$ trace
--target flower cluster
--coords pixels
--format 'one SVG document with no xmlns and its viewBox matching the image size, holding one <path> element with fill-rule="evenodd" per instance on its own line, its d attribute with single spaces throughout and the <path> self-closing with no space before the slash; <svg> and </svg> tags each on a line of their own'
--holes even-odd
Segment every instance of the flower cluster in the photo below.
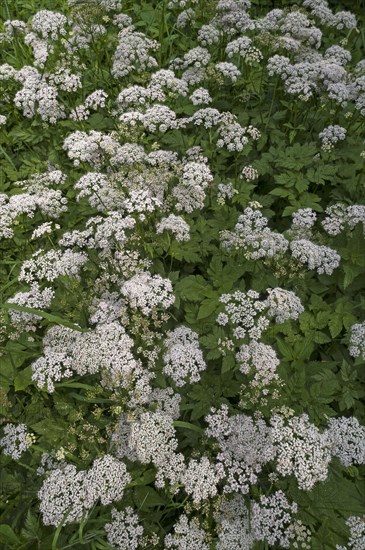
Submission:
<svg viewBox="0 0 365 550">
<path fill-rule="evenodd" d="M 9 197 L 5 194 L 0 194 L 0 237 L 5 238 L 11 238 L 14 234 L 13 226 L 16 221 L 17 217 L 23 214 L 33 219 L 39 210 L 44 217 L 57 218 L 63 213 L 68 210 L 68 201 L 60 189 L 52 189 L 51 186 L 56 185 L 62 185 L 66 179 L 60 170 L 55 170 L 41 175 L 33 174 L 28 180 L 17 182 L 25 192 L 16 194 Z"/>
<path fill-rule="evenodd" d="M 173 379 L 176 385 L 180 387 L 188 382 L 195 383 L 200 380 L 200 372 L 206 369 L 206 364 L 204 360 L 203 355 L 199 347 L 198 338 L 198 334 L 186 327 L 178 327 L 173 331 L 167 333 L 164 345 L 167 350 L 163 357 L 164 363 L 163 372 Z"/>
<path fill-rule="evenodd" d="M 190 238 L 190 226 L 181 216 L 177 216 L 171 213 L 167 218 L 163 218 L 156 226 L 156 232 L 157 234 L 161 233 L 165 231 L 170 231 L 175 237 L 177 241 L 188 241 Z"/>
<path fill-rule="evenodd" d="M 251 377 L 250 384 L 254 387 L 261 389 L 278 380 L 278 375 L 276 371 L 279 363 L 275 350 L 270 346 L 256 341 L 252 341 L 247 345 L 242 345 L 236 355 L 236 358 L 240 366 L 240 369 L 242 373 Z M 262 393 L 267 394 L 269 391 L 264 389 Z"/>
<path fill-rule="evenodd" d="M 131 480 L 124 463 L 109 455 L 105 455 L 100 458 L 96 459 L 90 469 L 78 471 L 74 465 L 68 464 L 63 469 L 57 468 L 51 471 L 45 480 L 38 494 L 40 501 L 40 509 L 44 524 L 58 526 L 81 520 L 84 514 L 91 510 L 99 499 L 105 505 L 121 500 L 126 486 Z"/>
<path fill-rule="evenodd" d="M 233 334 L 236 339 L 243 339 L 247 335 L 252 340 L 260 340 L 263 331 L 269 326 L 269 321 L 266 316 L 262 313 L 267 306 L 267 301 L 260 301 L 258 292 L 250 290 L 246 293 L 237 290 L 232 294 L 224 294 L 220 297 L 220 301 L 224 304 L 224 312 L 219 313 L 217 317 L 217 324 L 224 326 L 228 324 L 234 327 Z"/>
<path fill-rule="evenodd" d="M 175 299 L 172 290 L 172 285 L 170 279 L 165 279 L 158 275 L 152 275 L 148 272 L 139 272 L 121 286 L 121 292 L 128 302 L 131 308 L 138 310 L 144 315 L 148 316 L 159 307 L 167 309 L 174 303 Z"/>
<path fill-rule="evenodd" d="M 322 149 L 326 151 L 330 151 L 338 141 L 344 140 L 346 136 L 346 129 L 338 125 L 331 125 L 324 129 L 323 131 L 319 133 L 319 137 L 322 141 Z"/>
<path fill-rule="evenodd" d="M 297 210 L 292 216 L 292 229 L 296 231 L 296 232 L 300 232 L 304 230 L 310 230 L 314 225 L 316 221 L 317 217 L 316 213 L 310 208 L 303 208 Z"/>
<path fill-rule="evenodd" d="M 324 274 L 331 275 L 335 269 L 339 266 L 341 258 L 337 252 L 329 247 L 322 245 L 318 245 L 306 239 L 295 239 L 290 244 L 290 250 L 293 257 L 295 259 L 302 265 L 307 265 L 309 270 L 315 270 L 320 274 Z"/>
<path fill-rule="evenodd" d="M 130 433 L 128 441 L 128 446 L 137 460 L 144 464 L 152 463 L 158 469 L 155 482 L 157 487 L 165 487 L 165 479 L 168 479 L 172 490 L 179 482 L 181 475 L 185 469 L 183 455 L 176 452 L 178 445 L 172 418 L 160 411 L 142 413 L 137 421 L 131 423 L 130 428 Z"/>
<path fill-rule="evenodd" d="M 231 500 L 224 500 L 215 516 L 216 521 L 218 525 L 218 535 L 217 550 L 224 550 L 228 548 L 231 550 L 248 550 L 252 548 L 254 541 L 252 530 L 250 526 L 249 511 L 247 507 L 243 496 L 237 493 Z"/>
<path fill-rule="evenodd" d="M 365 426 L 361 426 L 356 417 L 352 417 L 348 418 L 344 417 L 339 418 L 331 418 L 328 423 L 328 428 L 327 435 L 332 444 L 332 454 L 338 458 L 344 466 L 348 467 L 354 464 L 365 464 Z"/>
<path fill-rule="evenodd" d="M 290 503 L 282 491 L 277 491 L 269 496 L 261 496 L 259 503 L 254 502 L 252 506 L 252 528 L 255 538 L 260 541 L 266 541 L 271 545 L 275 545 L 279 544 L 281 548 L 290 548 L 292 544 L 294 548 L 310 548 L 310 531 L 305 528 L 304 534 L 300 528 L 300 523 L 294 517 L 298 511 L 298 507 L 296 503 Z"/>
<path fill-rule="evenodd" d="M 215 496 L 218 492 L 218 484 L 224 477 L 224 469 L 221 463 L 215 464 L 210 462 L 210 461 L 205 455 L 198 461 L 192 458 L 190 461 L 181 477 L 181 482 L 184 486 L 185 492 L 190 495 L 194 504 L 200 504 L 202 500 Z"/>
<path fill-rule="evenodd" d="M 188 517 L 184 514 L 181 514 L 174 526 L 174 533 L 166 535 L 164 542 L 166 549 L 184 550 L 188 548 L 192 550 L 209 550 L 209 546 L 205 541 L 205 532 L 200 528 L 198 523 L 194 519 L 189 521 Z"/>
<path fill-rule="evenodd" d="M 350 530 L 350 535 L 348 545 L 353 550 L 360 550 L 364 546 L 365 540 L 365 516 L 350 516 L 346 522 Z"/>
<path fill-rule="evenodd" d="M 351 326 L 350 333 L 350 343 L 349 352 L 351 356 L 356 357 L 361 357 L 365 360 L 365 321 L 362 323 L 357 323 Z"/>
<path fill-rule="evenodd" d="M 299 299 L 294 292 L 277 287 L 273 289 L 268 289 L 268 296 L 267 300 L 269 308 L 267 313 L 269 317 L 273 317 L 276 323 L 280 324 L 290 319 L 296 320 L 303 311 L 304 313 L 304 308 Z"/>
<path fill-rule="evenodd" d="M 248 64 L 259 63 L 263 58 L 261 51 L 256 47 L 252 45 L 252 40 L 246 36 L 242 36 L 228 43 L 225 51 L 228 57 L 231 58 L 237 54 Z"/>
<path fill-rule="evenodd" d="M 364 228 L 364 234 L 365 232 L 365 206 L 355 204 L 350 206 L 346 206 L 340 202 L 326 208 L 327 217 L 322 222 L 323 227 L 328 234 L 335 236 L 343 232 L 347 228 L 354 229 L 358 223 L 362 223 Z"/>
<path fill-rule="evenodd" d="M 307 415 L 304 414 L 299 417 L 292 417 L 286 423 L 283 417 L 279 415 L 274 415 L 271 420 L 271 435 L 277 456 L 277 471 L 284 476 L 293 474 L 296 478 L 300 489 L 310 491 L 318 481 L 322 481 L 326 479 L 328 474 L 328 466 L 331 459 L 330 444 L 326 433 L 321 433 L 315 425 L 310 423 Z"/>
<path fill-rule="evenodd" d="M 208 90 L 204 88 L 199 88 L 194 91 L 190 97 L 191 102 L 192 101 L 193 105 L 199 105 L 208 104 L 212 102 L 212 98 L 211 98 Z"/>
<path fill-rule="evenodd" d="M 158 49 L 158 44 L 156 41 L 149 39 L 142 33 L 136 32 L 132 26 L 120 31 L 118 44 L 114 54 L 113 66 L 111 71 L 114 78 L 120 78 L 128 75 L 133 71 L 141 72 L 146 69 L 150 69 L 157 66 L 157 60 L 149 53 Z"/>
<path fill-rule="evenodd" d="M 138 515 L 134 513 L 132 508 L 128 505 L 123 511 L 119 511 L 113 508 L 111 513 L 112 517 L 111 523 L 106 524 L 105 527 L 108 542 L 119 550 L 137 550 L 139 547 L 143 533 L 143 528 L 139 523 Z"/>
<path fill-rule="evenodd" d="M 217 461 L 223 465 L 226 477 L 224 492 L 236 492 L 244 494 L 249 493 L 250 485 L 255 483 L 263 466 L 274 458 L 275 454 L 270 435 L 270 429 L 262 419 L 254 421 L 251 417 L 243 415 L 228 416 L 228 406 L 222 405 L 219 411 L 212 410 L 212 414 L 207 416 L 206 420 L 209 426 L 206 430 L 207 435 L 217 440 L 219 447 Z"/>
<path fill-rule="evenodd" d="M 71 377 L 75 371 L 79 375 L 102 373 L 102 385 L 112 388 L 120 386 L 129 387 L 134 378 L 139 378 L 141 374 L 138 362 L 134 358 L 132 353 L 133 341 L 126 333 L 124 328 L 117 322 L 101 324 L 94 331 L 86 332 L 81 332 L 60 326 L 50 327 L 44 339 L 44 355 L 36 360 L 32 365 L 33 374 L 32 378 L 40 388 L 47 387 L 47 391 L 51 393 L 55 390 L 54 382 L 58 382 L 65 378 Z"/>
<path fill-rule="evenodd" d="M 33 435 L 28 430 L 27 426 L 24 424 L 15 425 L 13 424 L 7 424 L 3 427 L 4 435 L 0 440 L 0 446 L 3 450 L 3 452 L 6 456 L 10 456 L 14 460 L 18 460 L 27 449 L 33 444 L 35 440 Z"/>
<path fill-rule="evenodd" d="M 41 290 L 38 283 L 33 283 L 29 291 L 16 293 L 13 297 L 8 299 L 8 302 L 21 306 L 43 310 L 49 308 L 54 297 L 54 292 L 51 287 L 47 287 Z M 26 331 L 35 331 L 37 327 L 37 322 L 43 318 L 38 315 L 9 309 L 9 313 L 12 323 L 19 329 Z"/>
<path fill-rule="evenodd" d="M 268 221 L 259 210 L 255 210 L 251 207 L 247 207 L 242 215 L 240 215 L 233 231 L 224 230 L 221 233 L 222 246 L 228 250 L 234 249 L 239 250 L 243 249 L 245 258 L 255 260 L 262 258 L 270 258 L 284 254 L 287 250 L 289 244 L 285 237 L 279 233 L 273 231 L 267 226 Z"/>
<path fill-rule="evenodd" d="M 176 209 L 179 211 L 183 211 L 190 213 L 197 209 L 202 209 L 204 205 L 205 194 L 205 190 L 213 180 L 213 177 L 208 166 L 204 163 L 198 162 L 187 162 L 184 164 L 182 176 L 179 183 L 173 188 L 172 193 L 176 200 Z"/>
</svg>

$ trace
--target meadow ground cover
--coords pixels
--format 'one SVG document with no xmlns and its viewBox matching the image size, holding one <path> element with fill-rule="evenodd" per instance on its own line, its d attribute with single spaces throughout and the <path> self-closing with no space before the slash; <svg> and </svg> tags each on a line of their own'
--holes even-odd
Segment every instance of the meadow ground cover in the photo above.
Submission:
<svg viewBox="0 0 365 550">
<path fill-rule="evenodd" d="M 0 408 L 0 547 L 5 549 L 176 550 L 267 550 L 272 549 L 365 550 L 365 429 L 364 423 L 365 301 L 365 41 L 364 4 L 306 0 L 275 2 L 268 0 L 149 0 L 48 0 L 3 0 L 0 33 Z"/>
</svg>

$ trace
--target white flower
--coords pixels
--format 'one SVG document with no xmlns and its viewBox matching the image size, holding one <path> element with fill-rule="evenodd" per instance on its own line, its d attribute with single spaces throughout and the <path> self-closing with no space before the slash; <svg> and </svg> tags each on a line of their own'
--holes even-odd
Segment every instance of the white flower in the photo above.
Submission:
<svg viewBox="0 0 365 550">
<path fill-rule="evenodd" d="M 111 512 L 112 516 L 112 523 L 106 523 L 105 528 L 108 542 L 119 550 L 137 550 L 140 546 L 141 538 L 143 534 L 143 528 L 139 523 L 138 515 L 134 513 L 132 508 L 129 506 L 122 511 L 117 511 L 114 507 Z"/>
<path fill-rule="evenodd" d="M 6 456 L 10 456 L 14 460 L 18 460 L 27 449 L 33 444 L 34 440 L 32 434 L 29 433 L 26 424 L 13 425 L 15 424 L 6 424 L 3 429 L 5 435 L 0 440 L 0 446 L 3 450 L 3 452 Z"/>
<path fill-rule="evenodd" d="M 206 430 L 207 435 L 217 440 L 219 447 L 217 461 L 223 465 L 226 476 L 224 492 L 238 492 L 244 494 L 249 493 L 250 485 L 257 482 L 259 474 L 265 464 L 274 458 L 275 452 L 271 440 L 270 429 L 262 419 L 254 420 L 248 416 L 240 414 L 228 417 L 228 405 L 222 405 L 219 411 L 212 410 L 212 414 L 205 419 L 209 426 Z"/>
<path fill-rule="evenodd" d="M 121 293 L 127 300 L 131 308 L 139 310 L 145 315 L 149 315 L 159 307 L 166 309 L 170 307 L 175 301 L 175 297 L 172 291 L 172 285 L 170 279 L 165 279 L 158 275 L 152 275 L 148 272 L 139 272 L 121 286 Z"/>
<path fill-rule="evenodd" d="M 37 359 L 32 365 L 33 374 L 32 378 L 40 388 L 47 386 L 48 392 L 52 393 L 55 388 L 54 383 L 70 377 L 75 373 L 80 375 L 101 373 L 102 377 L 101 384 L 110 389 L 118 387 L 130 388 L 132 384 L 137 382 L 144 375 L 139 363 L 132 355 L 133 340 L 126 334 L 125 330 L 118 322 L 114 322 L 98 325 L 94 331 L 81 332 L 61 326 L 52 326 L 47 332 L 43 340 L 44 348 L 44 355 Z"/>
<path fill-rule="evenodd" d="M 328 466 L 331 459 L 330 446 L 330 442 L 326 433 L 321 433 L 315 425 L 310 423 L 307 415 L 303 414 L 300 416 L 290 418 L 286 423 L 280 415 L 274 415 L 271 420 L 271 435 L 277 456 L 277 471 L 283 475 L 294 475 L 297 479 L 299 488 L 303 490 L 310 491 L 317 482 L 326 480 L 328 473 Z"/>
<path fill-rule="evenodd" d="M 235 338 L 240 339 L 247 336 L 252 340 L 257 340 L 261 338 L 262 332 L 269 326 L 269 321 L 266 316 L 262 313 L 267 306 L 267 301 L 261 301 L 257 292 L 250 290 L 246 293 L 238 290 L 231 294 L 222 294 L 219 301 L 225 305 L 225 312 L 219 314 L 217 318 L 217 324 L 225 326 L 230 320 L 230 324 L 234 327 L 233 332 Z"/>
<path fill-rule="evenodd" d="M 218 524 L 218 537 L 217 550 L 251 550 L 254 543 L 254 540 L 250 524 L 249 511 L 247 508 L 243 495 L 235 494 L 232 499 L 223 501 L 215 517 Z"/>
<path fill-rule="evenodd" d="M 365 360 L 365 321 L 362 323 L 356 323 L 350 327 L 350 343 L 349 352 L 351 356 L 356 357 L 361 357 Z"/>
<path fill-rule="evenodd" d="M 221 232 L 221 236 L 222 246 L 227 249 L 243 250 L 247 259 L 256 260 L 262 258 L 270 258 L 283 255 L 287 251 L 289 244 L 285 237 L 279 233 L 273 231 L 267 227 L 268 221 L 259 210 L 255 210 L 251 207 L 247 207 L 242 215 L 240 215 L 233 231 L 225 230 Z"/>
<path fill-rule="evenodd" d="M 164 540 L 165 548 L 169 550 L 171 549 L 180 550 L 209 550 L 209 546 L 205 541 L 205 533 L 199 526 L 196 520 L 189 521 L 187 515 L 182 514 L 174 526 L 174 532 L 167 535 Z"/>
<path fill-rule="evenodd" d="M 190 238 L 190 227 L 188 223 L 180 216 L 175 216 L 174 214 L 170 214 L 167 218 L 163 218 L 156 226 L 156 233 L 159 234 L 165 231 L 171 231 L 175 236 L 176 240 L 180 242 L 184 241 L 188 241 Z"/>
<path fill-rule="evenodd" d="M 164 363 L 163 372 L 172 378 L 179 388 L 187 383 L 195 383 L 199 381 L 201 371 L 206 370 L 206 364 L 204 360 L 202 352 L 199 347 L 198 338 L 198 334 L 186 327 L 179 327 L 172 331 L 168 332 L 164 344 L 167 350 L 163 357 Z"/>
<path fill-rule="evenodd" d="M 40 10 L 33 16 L 31 24 L 34 31 L 38 32 L 42 37 L 46 39 L 51 38 L 52 40 L 56 40 L 59 34 L 64 36 L 66 33 L 65 26 L 67 22 L 67 18 L 62 14 L 57 12 L 53 12 L 48 10 Z"/>
<path fill-rule="evenodd" d="M 74 465 L 69 464 L 62 468 L 52 469 L 37 495 L 40 501 L 40 509 L 44 524 L 56 526 L 65 525 L 74 521 L 81 521 L 83 515 L 93 508 L 99 499 L 105 505 L 122 499 L 126 485 L 132 480 L 127 472 L 125 464 L 109 455 L 104 455 L 94 461 L 92 467 L 88 470 L 77 471 Z"/>
<path fill-rule="evenodd" d="M 49 308 L 54 297 L 54 292 L 51 287 L 47 287 L 41 290 L 38 283 L 33 283 L 30 290 L 26 292 L 18 292 L 13 297 L 8 299 L 8 303 L 13 303 L 18 305 L 41 310 Z M 19 329 L 26 331 L 35 331 L 37 327 L 37 322 L 43 318 L 39 316 L 31 313 L 23 312 L 9 309 L 9 313 L 12 323 Z"/>
<path fill-rule="evenodd" d="M 344 466 L 348 467 L 354 464 L 365 464 L 365 426 L 361 426 L 356 417 L 341 417 L 337 418 L 331 418 L 328 423 L 327 435 L 332 445 L 331 453 L 339 459 Z"/>
<path fill-rule="evenodd" d="M 191 496 L 194 504 L 198 504 L 203 500 L 216 495 L 218 491 L 218 485 L 224 476 L 224 469 L 222 464 L 212 464 L 206 456 L 203 456 L 200 460 L 190 459 L 189 463 L 181 477 L 181 482 L 184 486 L 184 489 L 187 494 Z"/>
<path fill-rule="evenodd" d="M 306 239 L 300 239 L 296 240 L 293 240 L 290 244 L 291 255 L 301 264 L 307 265 L 309 270 L 315 270 L 320 274 L 324 274 L 331 275 L 335 269 L 339 266 L 341 258 L 336 251 L 328 247 L 322 245 L 318 245 Z"/>
<path fill-rule="evenodd" d="M 284 493 L 280 490 L 267 497 L 262 495 L 259 503 L 254 502 L 252 506 L 252 518 L 251 522 L 254 538 L 260 541 L 266 541 L 271 545 L 279 545 L 283 548 L 289 548 L 293 538 L 293 533 L 292 526 L 294 522 L 293 515 L 297 513 L 298 509 L 296 503 L 289 503 Z"/>
<path fill-rule="evenodd" d="M 280 324 L 290 319 L 296 320 L 303 311 L 304 313 L 304 308 L 301 303 L 300 299 L 292 291 L 288 291 L 279 287 L 272 289 L 268 289 L 268 303 L 269 309 L 267 313 L 269 317 L 273 317 L 276 323 Z"/>
<path fill-rule="evenodd" d="M 190 97 L 191 102 L 192 101 L 193 105 L 197 105 L 208 104 L 212 102 L 212 99 L 210 95 L 208 90 L 204 88 L 199 88 L 194 91 Z"/>
<path fill-rule="evenodd" d="M 208 166 L 200 162 L 187 162 L 184 164 L 182 176 L 179 183 L 172 189 L 172 195 L 177 199 L 176 208 L 179 211 L 183 210 L 184 211 L 190 213 L 197 209 L 202 209 L 204 206 L 205 190 L 213 180 L 213 176 Z"/>
<path fill-rule="evenodd" d="M 275 351 L 272 347 L 265 344 L 253 341 L 246 345 L 242 345 L 236 355 L 236 358 L 240 365 L 241 372 L 247 375 L 249 374 L 253 375 L 252 386 L 260 388 L 266 386 L 272 382 L 278 380 L 278 375 L 276 370 L 280 362 Z"/>
</svg>

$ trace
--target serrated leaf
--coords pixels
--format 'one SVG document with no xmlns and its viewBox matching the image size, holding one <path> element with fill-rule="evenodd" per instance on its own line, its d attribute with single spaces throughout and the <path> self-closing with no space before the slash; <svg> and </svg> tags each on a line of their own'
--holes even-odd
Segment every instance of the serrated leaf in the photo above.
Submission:
<svg viewBox="0 0 365 550">
<path fill-rule="evenodd" d="M 285 341 L 277 337 L 276 342 L 276 343 L 282 356 L 286 359 L 290 360 L 294 359 L 293 350 L 292 346 L 291 346 Z"/>
<path fill-rule="evenodd" d="M 315 331 L 314 338 L 314 342 L 319 344 L 323 344 L 331 342 L 331 337 L 328 336 L 328 335 L 321 331 Z"/>
<path fill-rule="evenodd" d="M 298 359 L 309 359 L 314 349 L 314 335 L 311 333 L 306 335 L 306 336 L 302 341 L 295 344 L 295 351 L 297 355 Z"/>
<path fill-rule="evenodd" d="M 212 349 L 208 352 L 206 356 L 207 360 L 211 360 L 218 359 L 222 354 L 218 348 L 214 349 Z"/>
<path fill-rule="evenodd" d="M 219 306 L 219 303 L 217 299 L 207 299 L 202 302 L 199 308 L 197 319 L 198 320 L 206 319 L 208 317 L 214 312 L 216 311 L 218 306 Z"/>
<path fill-rule="evenodd" d="M 21 532 L 22 537 L 23 537 L 28 541 L 34 540 L 39 538 L 40 534 L 40 526 L 39 522 L 36 517 L 32 514 L 31 510 L 28 510 L 27 515 L 25 522 L 25 525 Z"/>
<path fill-rule="evenodd" d="M 293 196 L 291 190 L 283 189 L 279 187 L 277 188 L 272 189 L 269 194 L 272 195 L 282 197 L 284 198 Z"/>
<path fill-rule="evenodd" d="M 346 264 L 343 269 L 345 274 L 344 277 L 343 285 L 344 289 L 348 288 L 355 279 L 358 276 L 363 273 L 363 268 L 358 267 L 360 266 L 355 266 Z"/>
<path fill-rule="evenodd" d="M 21 391 L 23 390 L 33 383 L 32 380 L 32 367 L 28 366 L 17 374 L 15 377 L 14 382 L 15 391 Z"/>
<path fill-rule="evenodd" d="M 329 321 L 328 325 L 332 338 L 336 338 L 340 333 L 342 329 L 343 324 L 342 322 L 342 318 L 339 316 L 333 316 Z"/>
<path fill-rule="evenodd" d="M 222 374 L 231 370 L 232 370 L 235 365 L 235 357 L 231 354 L 227 354 L 223 357 L 222 362 L 222 368 L 221 370 Z"/>
<path fill-rule="evenodd" d="M 30 426 L 35 433 L 39 435 L 46 436 L 47 440 L 55 443 L 64 438 L 64 437 L 68 432 L 68 423 L 57 418 L 57 419 L 48 418 L 35 423 Z"/>
<path fill-rule="evenodd" d="M 207 291 L 210 290 L 205 279 L 199 275 L 197 276 L 191 275 L 184 278 L 175 285 L 175 289 L 180 295 L 182 299 L 191 301 L 196 302 L 200 301 L 207 296 Z"/>
</svg>

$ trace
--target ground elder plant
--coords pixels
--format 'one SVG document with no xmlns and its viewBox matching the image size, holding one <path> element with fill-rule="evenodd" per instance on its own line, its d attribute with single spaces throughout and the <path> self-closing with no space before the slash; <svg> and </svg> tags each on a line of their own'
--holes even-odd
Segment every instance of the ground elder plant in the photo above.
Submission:
<svg viewBox="0 0 365 550">
<path fill-rule="evenodd" d="M 2 2 L 0 49 L 0 368 L 0 544 L 3 549 L 177 550 L 263 550 L 268 549 L 361 550 L 365 549 L 365 428 L 364 423 L 365 269 L 365 64 L 363 2 L 344 4 L 323 0 L 283 1 L 279 7 L 269 0 L 171 0 L 153 1 L 109 0 L 30 2 Z"/>
</svg>

